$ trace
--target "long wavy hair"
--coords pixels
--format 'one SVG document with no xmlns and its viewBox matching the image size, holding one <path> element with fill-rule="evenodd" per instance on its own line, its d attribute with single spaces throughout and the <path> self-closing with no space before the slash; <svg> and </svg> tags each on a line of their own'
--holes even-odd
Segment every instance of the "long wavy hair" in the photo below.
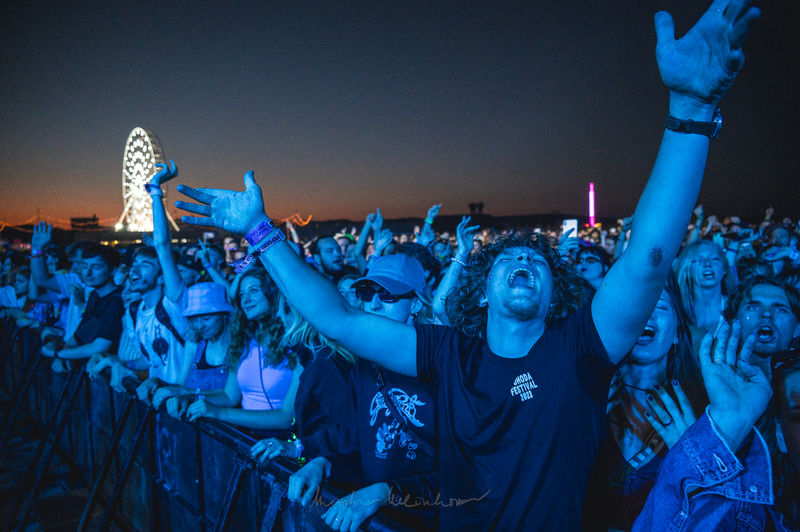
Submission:
<svg viewBox="0 0 800 532">
<path fill-rule="evenodd" d="M 262 348 L 263 361 L 266 365 L 275 366 L 288 359 L 290 368 L 294 368 L 296 361 L 296 357 L 281 346 L 281 342 L 284 332 L 284 325 L 276 313 L 278 289 L 265 270 L 259 268 L 252 268 L 239 278 L 233 304 L 235 308 L 230 324 L 231 338 L 227 351 L 225 363 L 227 367 L 233 370 L 237 369 L 251 338 L 255 340 Z M 269 302 L 270 312 L 258 320 L 249 320 L 241 308 L 241 281 L 248 277 L 252 277 L 258 280 L 262 292 Z"/>
<path fill-rule="evenodd" d="M 546 317 L 546 323 L 565 316 L 579 308 L 587 299 L 582 288 L 580 277 L 572 264 L 562 260 L 552 238 L 540 233 L 514 231 L 499 237 L 491 243 L 483 246 L 468 259 L 467 265 L 463 270 L 456 287 L 447 298 L 445 306 L 450 323 L 467 336 L 485 339 L 487 322 L 487 307 L 478 305 L 484 294 L 489 273 L 497 257 L 505 250 L 515 247 L 529 247 L 545 258 L 552 274 L 554 286 L 551 304 Z"/>
<path fill-rule="evenodd" d="M 278 296 L 277 304 L 283 314 L 284 332 L 279 343 L 281 349 L 288 350 L 297 345 L 303 345 L 315 354 L 323 349 L 328 348 L 333 356 L 338 356 L 351 364 L 355 364 L 356 356 L 341 346 L 320 333 L 296 310 L 289 303 L 282 294 Z"/>
<path fill-rule="evenodd" d="M 697 362 L 697 358 L 693 352 L 691 336 L 689 327 L 690 323 L 682 303 L 680 290 L 674 273 L 670 272 L 666 281 L 665 289 L 669 296 L 672 308 L 675 313 L 677 322 L 675 342 L 670 349 L 667 356 L 667 380 L 676 379 L 689 399 L 696 415 L 701 414 L 708 403 L 708 398 L 700 369 Z"/>
</svg>

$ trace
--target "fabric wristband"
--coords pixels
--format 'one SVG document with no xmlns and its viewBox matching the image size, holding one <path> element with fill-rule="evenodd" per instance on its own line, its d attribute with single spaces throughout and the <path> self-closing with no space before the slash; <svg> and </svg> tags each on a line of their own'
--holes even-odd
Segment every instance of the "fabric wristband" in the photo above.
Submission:
<svg viewBox="0 0 800 532">
<path fill-rule="evenodd" d="M 163 193 L 159 186 L 149 183 L 145 183 L 144 186 L 145 189 L 151 197 L 163 197 Z"/>
<path fill-rule="evenodd" d="M 250 245 L 254 246 L 267 236 L 275 228 L 271 221 L 268 217 L 265 221 L 260 222 L 257 226 L 247 233 L 245 238 Z"/>
<path fill-rule="evenodd" d="M 44 256 L 44 251 L 42 250 L 34 250 L 32 249 L 31 251 L 30 258 L 36 258 Z"/>
<path fill-rule="evenodd" d="M 430 217 L 426 217 L 425 222 L 426 224 L 431 225 L 433 224 L 433 219 Z"/>
<path fill-rule="evenodd" d="M 285 240 L 285 236 L 282 231 L 274 229 L 275 234 L 269 238 L 260 246 L 254 251 L 243 258 L 230 264 L 235 273 L 241 273 L 248 267 L 253 260 L 278 242 Z"/>
</svg>

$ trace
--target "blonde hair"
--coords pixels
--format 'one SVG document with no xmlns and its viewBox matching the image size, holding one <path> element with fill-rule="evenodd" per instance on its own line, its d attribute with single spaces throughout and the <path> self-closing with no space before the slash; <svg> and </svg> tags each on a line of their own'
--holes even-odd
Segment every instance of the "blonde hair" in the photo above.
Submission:
<svg viewBox="0 0 800 532">
<path fill-rule="evenodd" d="M 356 356 L 343 347 L 329 339 L 318 331 L 295 309 L 290 305 L 284 296 L 280 294 L 277 299 L 278 306 L 284 314 L 284 333 L 279 343 L 280 348 L 287 350 L 293 346 L 302 344 L 313 353 L 328 348 L 334 356 L 338 356 L 351 364 L 355 364 Z"/>
<path fill-rule="evenodd" d="M 695 240 L 684 248 L 676 260 L 674 268 L 676 274 L 680 295 L 684 309 L 691 324 L 697 324 L 697 317 L 695 311 L 694 290 L 696 285 L 696 281 L 693 276 L 691 267 L 693 262 L 697 257 L 700 251 L 705 248 L 711 248 L 717 253 L 721 260 L 723 266 L 724 274 L 721 284 L 723 294 L 727 292 L 725 283 L 725 279 L 731 277 L 728 276 L 729 268 L 728 262 L 722 249 L 714 242 L 710 240 Z"/>
</svg>

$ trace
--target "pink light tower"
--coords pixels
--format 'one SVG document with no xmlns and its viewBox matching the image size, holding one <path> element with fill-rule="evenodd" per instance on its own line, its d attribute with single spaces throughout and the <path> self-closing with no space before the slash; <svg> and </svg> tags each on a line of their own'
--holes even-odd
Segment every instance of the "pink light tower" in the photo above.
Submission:
<svg viewBox="0 0 800 532">
<path fill-rule="evenodd" d="M 594 228 L 595 225 L 595 198 L 594 183 L 590 181 L 589 188 L 589 225 Z"/>
</svg>

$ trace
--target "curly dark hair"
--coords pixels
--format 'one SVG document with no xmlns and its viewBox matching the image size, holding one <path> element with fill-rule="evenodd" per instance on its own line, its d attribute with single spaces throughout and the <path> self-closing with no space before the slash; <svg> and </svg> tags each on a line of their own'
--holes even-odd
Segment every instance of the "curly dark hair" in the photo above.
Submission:
<svg viewBox="0 0 800 532">
<path fill-rule="evenodd" d="M 448 296 L 446 302 L 446 310 L 450 323 L 467 336 L 485 339 L 487 320 L 487 307 L 478 305 L 484 293 L 488 276 L 496 258 L 501 252 L 514 247 L 529 247 L 545 258 L 553 277 L 553 297 L 546 318 L 547 325 L 554 319 L 563 317 L 576 310 L 587 301 L 579 276 L 573 265 L 563 260 L 560 255 L 553 239 L 541 233 L 523 232 L 514 231 L 501 236 L 491 243 L 483 246 L 469 258 L 456 287 Z"/>
<path fill-rule="evenodd" d="M 281 346 L 281 340 L 284 334 L 284 325 L 276 313 L 278 291 L 273 281 L 263 269 L 253 268 L 241 276 L 240 282 L 247 277 L 254 277 L 259 281 L 262 291 L 270 304 L 270 313 L 258 320 L 248 320 L 241 308 L 241 298 L 238 289 L 235 296 L 233 317 L 230 322 L 230 342 L 226 353 L 225 366 L 235 371 L 239 364 L 250 339 L 255 339 L 262 348 L 264 363 L 270 366 L 275 366 L 281 363 L 284 359 L 288 359 L 290 368 L 294 368 L 296 361 L 296 357 Z"/>
<path fill-rule="evenodd" d="M 783 280 L 772 276 L 767 276 L 755 275 L 740 283 L 729 297 L 724 310 L 723 315 L 728 322 L 732 323 L 743 303 L 750 298 L 753 288 L 758 285 L 769 285 L 777 287 L 785 292 L 792 312 L 799 321 L 800 319 L 800 294 L 794 287 Z"/>
</svg>

